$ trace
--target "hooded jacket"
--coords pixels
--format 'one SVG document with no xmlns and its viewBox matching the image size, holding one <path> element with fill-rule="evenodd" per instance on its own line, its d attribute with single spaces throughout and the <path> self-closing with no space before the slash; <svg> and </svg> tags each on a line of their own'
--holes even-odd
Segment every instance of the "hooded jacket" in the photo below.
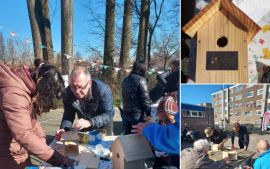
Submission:
<svg viewBox="0 0 270 169">
<path fill-rule="evenodd" d="M 56 151 L 51 149 L 48 145 L 39 138 L 43 137 L 46 138 L 45 134 L 37 120 L 37 116 L 31 116 L 33 103 L 37 101 L 36 97 L 34 97 L 36 86 L 30 75 L 30 69 L 26 65 L 21 68 L 10 68 L 1 62 L 0 63 L 0 160 L 1 168 L 9 169 L 19 169 L 31 165 L 31 163 L 28 152 L 30 152 L 42 160 L 52 164 L 60 166 L 63 162 L 64 158 L 61 154 Z"/>
<path fill-rule="evenodd" d="M 222 167 L 226 163 L 224 159 L 223 159 L 219 161 L 215 161 L 209 158 L 209 155 L 200 150 L 200 151 L 193 148 L 187 148 L 180 152 L 181 158 L 181 168 L 186 169 L 218 169 Z"/>
</svg>

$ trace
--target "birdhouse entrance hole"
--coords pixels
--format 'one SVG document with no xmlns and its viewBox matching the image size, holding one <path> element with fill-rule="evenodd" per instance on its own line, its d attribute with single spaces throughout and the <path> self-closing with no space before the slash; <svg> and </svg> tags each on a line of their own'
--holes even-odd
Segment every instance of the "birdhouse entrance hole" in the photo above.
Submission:
<svg viewBox="0 0 270 169">
<path fill-rule="evenodd" d="M 217 41 L 217 45 L 220 47 L 225 47 L 228 43 L 228 39 L 225 37 L 224 36 L 220 37 Z"/>
</svg>

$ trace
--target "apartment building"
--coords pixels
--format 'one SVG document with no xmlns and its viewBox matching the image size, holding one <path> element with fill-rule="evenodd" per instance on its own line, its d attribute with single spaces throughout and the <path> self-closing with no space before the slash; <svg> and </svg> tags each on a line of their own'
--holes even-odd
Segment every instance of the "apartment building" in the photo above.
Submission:
<svg viewBox="0 0 270 169">
<path fill-rule="evenodd" d="M 246 85 L 236 85 L 219 91 L 215 93 L 211 94 L 212 98 L 212 106 L 214 109 L 214 121 L 215 125 L 234 124 L 232 123 L 238 122 L 241 124 L 261 124 L 261 118 L 263 115 L 266 95 L 267 85 L 260 85 L 248 84 Z"/>
</svg>

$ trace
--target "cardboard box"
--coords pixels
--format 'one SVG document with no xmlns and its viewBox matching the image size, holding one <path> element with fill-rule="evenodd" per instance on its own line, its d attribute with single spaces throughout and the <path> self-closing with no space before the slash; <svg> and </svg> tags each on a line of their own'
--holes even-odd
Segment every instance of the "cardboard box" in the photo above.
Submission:
<svg viewBox="0 0 270 169">
<path fill-rule="evenodd" d="M 95 145 L 101 142 L 102 140 L 102 131 L 98 130 L 92 130 L 94 131 L 89 131 L 89 135 L 88 133 L 89 139 L 89 144 L 91 145 Z"/>
<path fill-rule="evenodd" d="M 88 144 L 89 144 L 89 135 L 88 137 L 89 133 L 90 132 L 77 132 L 78 136 L 78 139 L 79 143 Z"/>
</svg>

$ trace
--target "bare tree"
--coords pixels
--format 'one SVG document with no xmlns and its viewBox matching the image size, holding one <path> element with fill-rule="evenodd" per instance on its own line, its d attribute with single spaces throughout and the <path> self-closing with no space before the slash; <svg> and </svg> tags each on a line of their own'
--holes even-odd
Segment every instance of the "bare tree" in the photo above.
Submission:
<svg viewBox="0 0 270 169">
<path fill-rule="evenodd" d="M 154 43 L 154 55 L 163 59 L 164 59 L 164 70 L 166 69 L 167 63 L 168 60 L 173 57 L 179 57 L 179 48 L 180 50 L 179 40 L 177 36 L 176 37 L 173 33 L 169 35 L 165 34 L 164 33 L 160 39 L 162 40 L 155 40 Z"/>
<path fill-rule="evenodd" d="M 82 55 L 80 51 L 76 51 L 75 55 L 74 56 L 74 60 L 77 60 L 82 58 Z"/>
<path fill-rule="evenodd" d="M 49 9 L 49 0 L 41 0 L 41 6 L 42 12 L 43 24 L 42 24 L 44 31 L 44 37 L 41 38 L 45 39 L 43 41 L 44 46 L 46 46 L 47 47 L 43 49 L 44 56 L 43 57 L 44 61 L 46 61 L 51 64 L 54 62 L 54 57 L 53 48 L 51 32 L 50 14 Z"/>
<path fill-rule="evenodd" d="M 104 65 L 113 66 L 114 60 L 115 48 L 114 50 L 115 30 L 115 0 L 106 0 L 106 17 L 105 34 L 104 51 L 104 61 L 103 63 Z"/>
<path fill-rule="evenodd" d="M 133 0 L 125 0 L 124 5 L 124 14 L 122 32 L 121 50 L 120 55 L 120 67 L 123 68 L 128 68 L 129 64 L 130 44 L 131 42 L 132 21 L 133 5 Z"/>
<path fill-rule="evenodd" d="M 2 32 L 0 32 L 0 60 L 4 62 L 6 61 L 6 49 L 4 39 Z"/>
<path fill-rule="evenodd" d="M 151 55 L 151 48 L 152 38 L 156 27 L 160 17 L 162 11 L 163 3 L 164 5 L 164 0 L 162 0 L 161 5 L 160 3 L 159 9 L 158 9 L 156 0 L 153 0 L 154 4 L 155 14 L 155 18 L 156 18 L 154 23 L 153 25 L 149 24 L 149 34 L 148 47 L 148 51 L 147 55 L 148 55 L 147 59 L 148 57 L 147 62 L 148 68 L 150 67 Z"/>
<path fill-rule="evenodd" d="M 42 40 L 41 39 L 42 33 L 40 27 L 41 29 L 41 22 L 43 21 L 42 17 L 42 13 L 41 4 L 40 0 L 27 0 L 28 12 L 31 26 L 33 43 L 34 47 L 35 58 L 43 58 L 43 52 L 42 50 L 39 46 L 39 44 L 42 44 Z"/>
<path fill-rule="evenodd" d="M 11 67 L 15 67 L 16 63 L 17 63 L 16 60 L 17 60 L 16 57 L 17 53 L 15 47 L 14 42 L 12 38 L 8 39 L 7 40 L 7 46 L 6 44 L 7 48 L 8 58 L 8 62 Z"/>
<path fill-rule="evenodd" d="M 142 60 L 140 61 L 145 61 L 146 59 L 147 40 L 148 34 L 148 27 L 150 11 L 150 0 L 141 0 L 141 4 L 140 19 L 140 23 L 138 39 L 137 51 L 136 58 L 137 61 Z"/>
<path fill-rule="evenodd" d="M 61 0 L 61 49 L 62 57 L 61 55 L 62 67 L 62 74 L 65 75 L 69 75 L 73 68 L 73 59 L 71 58 L 67 59 L 65 55 L 63 54 L 72 55 L 73 55 L 73 0 Z"/>
</svg>

